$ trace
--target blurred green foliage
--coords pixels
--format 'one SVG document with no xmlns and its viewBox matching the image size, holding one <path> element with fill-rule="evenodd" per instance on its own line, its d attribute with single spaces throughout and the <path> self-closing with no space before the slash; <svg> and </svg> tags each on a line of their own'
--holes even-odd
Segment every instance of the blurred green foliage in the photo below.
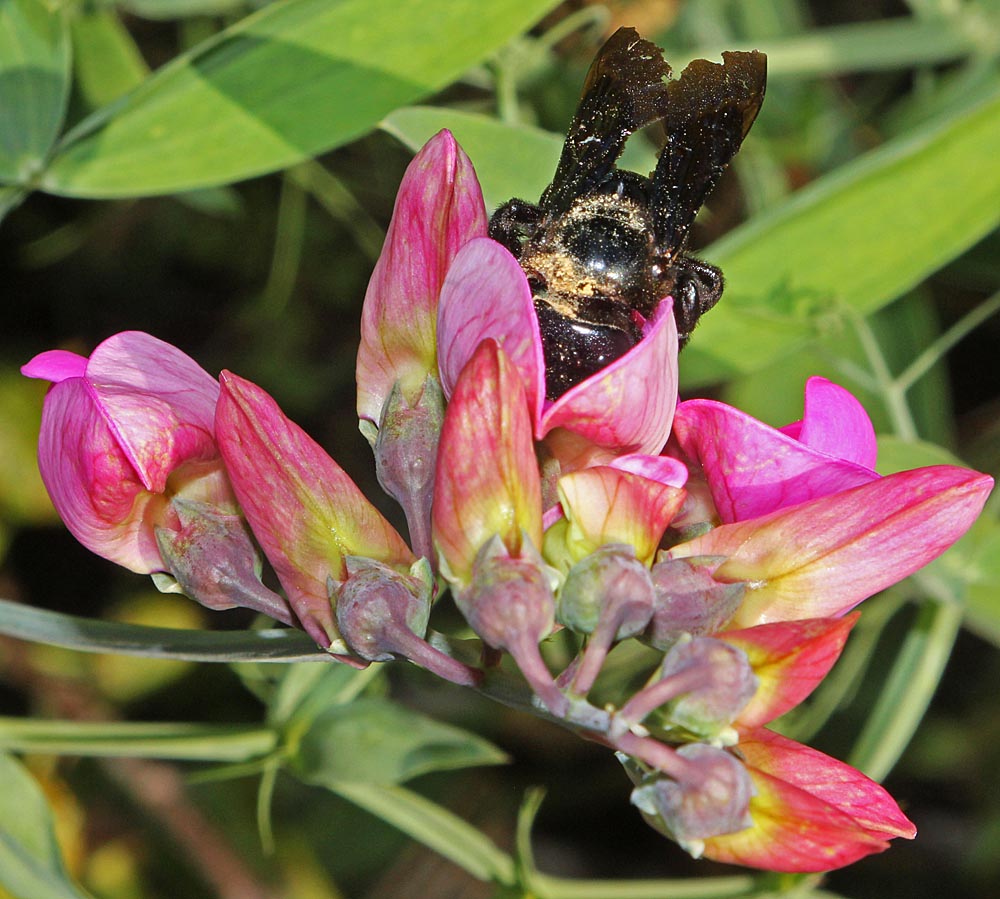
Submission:
<svg viewBox="0 0 1000 899">
<path fill-rule="evenodd" d="M 995 475 L 1000 469 L 1000 165 L 1000 4 L 995 0 L 833 0 L 637 0 L 604 5 L 547 0 L 0 0 L 0 593 L 31 605 L 95 618 L 182 625 L 142 581 L 89 556 L 56 526 L 32 464 L 42 392 L 16 375 L 19 364 L 54 345 L 85 352 L 114 331 L 142 328 L 178 345 L 212 371 L 228 367 L 261 384 L 376 498 L 369 449 L 355 429 L 353 378 L 361 300 L 409 154 L 440 127 L 451 127 L 474 160 L 489 203 L 538 195 L 549 179 L 583 74 L 602 34 L 628 23 L 663 46 L 673 66 L 726 49 L 758 48 L 769 53 L 768 97 L 753 133 L 695 229 L 699 252 L 727 273 L 727 293 L 680 360 L 685 395 L 710 391 L 777 425 L 799 417 L 804 377 L 824 373 L 860 394 L 881 432 L 885 472 L 954 457 Z M 625 780 L 611 758 L 557 730 L 409 669 L 361 673 L 319 665 L 197 665 L 156 671 L 132 660 L 62 655 L 5 638 L 0 641 L 0 695 L 11 718 L 0 721 L 0 746 L 33 754 L 32 777 L 5 755 L 1 885 L 22 898 L 98 896 L 369 897 L 518 895 L 532 863 L 524 843 L 532 819 L 538 867 L 576 880 L 534 876 L 535 896 L 664 896 L 664 886 L 595 885 L 590 878 L 663 878 L 695 873 L 698 895 L 741 895 L 812 887 L 793 878 L 730 876 L 709 893 L 703 875 L 734 872 L 690 861 L 646 828 L 627 805 Z M 828 878 L 823 895 L 989 896 L 1000 875 L 1000 796 L 989 788 L 999 761 L 995 685 L 1000 677 L 1000 528 L 996 501 L 964 541 L 921 576 L 871 601 L 837 673 L 788 728 L 799 735 L 819 728 L 816 745 L 885 773 L 917 731 L 890 784 L 922 831 L 918 839 Z M 416 788 L 342 781 L 357 746 L 350 731 L 406 735 L 364 763 L 397 766 L 400 779 L 421 773 Z M 225 837 L 221 854 L 209 855 L 148 796 L 147 782 L 180 797 L 177 808 Z M 201 767 L 131 767 L 93 758 L 62 766 L 45 762 L 47 752 L 202 759 Z M 514 856 L 518 795 L 536 782 L 549 787 L 544 806 L 526 805 Z M 625 164 L 647 170 L 656 134 L 633 138 Z M 241 611 L 211 616 L 211 627 L 240 630 L 253 624 Z M 444 769 L 500 760 L 494 741 L 515 763 L 472 773 Z M 407 844 L 386 821 L 458 864 Z M 281 772 L 290 758 L 302 778 L 327 788 L 308 787 Z M 916 729 L 939 678 L 938 700 Z M 54 722 L 90 719 L 87 730 Z"/>
</svg>

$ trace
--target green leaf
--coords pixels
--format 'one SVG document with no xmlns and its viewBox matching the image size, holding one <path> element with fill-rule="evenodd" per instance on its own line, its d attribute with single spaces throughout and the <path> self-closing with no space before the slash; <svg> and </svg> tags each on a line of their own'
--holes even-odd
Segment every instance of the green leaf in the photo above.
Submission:
<svg viewBox="0 0 1000 899">
<path fill-rule="evenodd" d="M 219 16 L 239 12 L 248 5 L 243 0 L 123 0 L 117 5 L 133 14 L 147 19 L 164 20 L 182 18 L 192 16 Z"/>
<path fill-rule="evenodd" d="M 148 74 L 148 69 L 136 44 L 114 11 L 109 9 L 90 9 L 85 7 L 74 16 L 70 24 L 76 80 L 75 86 L 89 110 L 96 109 L 119 98 L 142 83 Z"/>
<path fill-rule="evenodd" d="M 286 167 L 363 135 L 394 109 L 441 89 L 539 18 L 555 0 L 349 0 L 290 0 L 265 7 L 166 65 L 123 101 L 90 117 L 67 137 L 43 179 L 44 189 L 57 194 L 93 197 L 141 196 L 227 183 Z"/>
<path fill-rule="evenodd" d="M 511 885 L 515 878 L 515 866 L 512 858 L 497 847 L 488 837 L 449 810 L 403 787 L 349 782 L 328 784 L 331 790 L 439 853 L 481 880 Z"/>
<path fill-rule="evenodd" d="M 302 739 L 291 762 L 291 769 L 304 781 L 332 788 L 341 781 L 380 784 L 396 784 L 425 773 L 471 766 L 504 763 L 507 757 L 490 743 L 474 735 L 408 710 L 388 700 L 360 699 L 351 703 L 331 707 L 317 717 Z"/>
<path fill-rule="evenodd" d="M 0 598 L 0 633 L 17 638 L 88 652 L 112 653 L 193 661 L 222 662 L 256 661 L 263 662 L 330 661 L 330 655 L 316 648 L 315 642 L 302 632 L 284 628 L 253 631 L 218 632 L 197 630 L 185 630 L 94 620 L 36 608 Z"/>
<path fill-rule="evenodd" d="M 0 754 L 0 822 L 0 885 L 17 899 L 86 899 L 90 896 L 73 883 L 64 863 L 55 838 L 53 816 L 41 789 L 22 764 L 6 754 Z"/>
<path fill-rule="evenodd" d="M 976 523 L 965 540 L 968 546 L 966 572 L 968 582 L 966 589 L 966 625 L 985 639 L 989 640 L 996 646 L 1000 646 L 1000 522 L 985 513 Z"/>
<path fill-rule="evenodd" d="M 1000 95 L 995 93 L 990 100 L 943 122 L 934 122 L 889 143 L 798 192 L 780 207 L 753 219 L 706 250 L 704 256 L 725 271 L 727 286 L 722 305 L 704 318 L 682 361 L 686 383 L 728 379 L 757 369 L 817 337 L 819 315 L 845 303 L 865 315 L 885 305 L 997 227 L 1000 222 L 1000 168 L 995 161 L 995 149 L 1000 143 Z"/>
<path fill-rule="evenodd" d="M 25 752 L 95 756 L 160 758 L 225 762 L 238 762 L 261 758 L 271 753 L 277 747 L 278 735 L 272 729 L 232 724 L 220 725 L 168 722 L 94 722 L 26 719 L 0 717 L 0 748 Z"/>
<path fill-rule="evenodd" d="M 565 136 L 530 126 L 506 124 L 490 116 L 444 108 L 415 106 L 396 110 L 382 121 L 381 127 L 415 152 L 431 137 L 442 128 L 448 128 L 471 158 L 484 193 L 487 209 L 492 209 L 514 196 L 535 202 L 552 179 L 561 151 Z M 627 145 L 621 161 L 621 166 L 647 174 L 655 167 L 656 157 L 650 143 L 634 138 Z"/>
<path fill-rule="evenodd" d="M 61 10 L 52 11 L 38 0 L 0 0 L 0 180 L 24 185 L 40 170 L 62 124 L 70 82 L 70 45 L 65 18 Z"/>
</svg>

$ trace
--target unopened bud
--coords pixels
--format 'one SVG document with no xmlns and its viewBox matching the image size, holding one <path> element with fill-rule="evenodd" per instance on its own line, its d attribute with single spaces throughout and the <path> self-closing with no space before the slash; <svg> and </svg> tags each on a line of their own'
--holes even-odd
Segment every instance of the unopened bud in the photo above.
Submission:
<svg viewBox="0 0 1000 899">
<path fill-rule="evenodd" d="M 706 637 L 700 637 L 685 641 L 679 641 L 665 656 L 659 671 L 660 682 L 676 677 L 692 685 L 669 703 L 662 713 L 670 726 L 681 728 L 704 738 L 712 738 L 731 725 L 756 692 L 758 680 L 744 652 L 722 641 Z"/>
<path fill-rule="evenodd" d="M 347 581 L 331 586 L 331 601 L 335 604 L 338 628 L 349 646 L 360 657 L 369 661 L 388 661 L 399 655 L 406 655 L 410 636 L 423 637 L 427 628 L 430 610 L 430 579 L 402 573 L 377 561 L 347 556 Z"/>
<path fill-rule="evenodd" d="M 614 544 L 602 547 L 575 564 L 568 573 L 559 595 L 558 620 L 577 633 L 591 634 L 606 622 L 613 640 L 619 641 L 642 632 L 650 621 L 653 609 L 654 592 L 649 570 L 637 559 L 630 546 Z"/>
<path fill-rule="evenodd" d="M 154 582 L 162 592 L 181 592 L 205 606 L 217 610 L 245 607 L 287 624 L 296 624 L 297 620 L 286 601 L 279 595 L 265 587 L 260 579 L 261 561 L 243 517 L 203 503 L 176 497 L 170 502 L 180 525 L 180 529 L 156 528 L 157 545 L 171 575 L 153 574 Z"/>
<path fill-rule="evenodd" d="M 656 773 L 643 775 L 631 795 L 631 800 L 651 826 L 673 839 L 696 858 L 703 853 L 705 839 L 740 831 L 754 824 L 748 808 L 755 791 L 753 783 L 745 767 L 731 753 L 700 743 L 690 743 L 677 750 L 677 754 L 687 762 L 685 775 L 675 779 Z M 635 766 L 625 765 L 635 780 Z"/>
<path fill-rule="evenodd" d="M 653 614 L 645 638 L 654 648 L 667 650 L 681 634 L 702 635 L 720 630 L 736 613 L 745 592 L 745 586 L 742 582 L 730 583 L 716 581 L 712 575 L 723 561 L 723 557 L 692 557 L 679 559 L 667 559 L 656 563 L 651 571 L 655 594 Z"/>
<path fill-rule="evenodd" d="M 416 555 L 434 559 L 430 539 L 431 506 L 438 446 L 443 419 L 444 399 L 439 382 L 428 375 L 416 403 L 410 404 L 397 381 L 385 403 L 378 431 L 369 422 L 361 421 L 362 431 L 373 445 L 378 480 L 385 491 L 399 502 L 405 512 L 412 542 Z"/>
</svg>

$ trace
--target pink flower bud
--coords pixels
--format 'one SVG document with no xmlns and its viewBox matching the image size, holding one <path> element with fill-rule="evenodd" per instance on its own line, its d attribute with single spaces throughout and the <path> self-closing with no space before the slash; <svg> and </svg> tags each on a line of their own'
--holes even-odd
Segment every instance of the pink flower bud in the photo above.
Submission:
<svg viewBox="0 0 1000 899">
<path fill-rule="evenodd" d="M 362 315 L 362 334 L 357 363 L 358 415 L 379 426 L 384 404 L 397 381 L 407 401 L 414 401 L 428 375 L 437 375 L 436 323 L 438 299 L 444 278 L 459 248 L 472 238 L 486 235 L 487 221 L 481 190 L 470 162 L 449 131 L 441 131 L 414 157 L 402 180 L 384 246 L 367 289 Z"/>
</svg>

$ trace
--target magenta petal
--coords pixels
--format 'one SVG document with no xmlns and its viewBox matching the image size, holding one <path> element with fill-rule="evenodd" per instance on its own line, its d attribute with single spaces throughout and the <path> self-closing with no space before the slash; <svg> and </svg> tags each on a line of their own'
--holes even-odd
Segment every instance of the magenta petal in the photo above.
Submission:
<svg viewBox="0 0 1000 899">
<path fill-rule="evenodd" d="M 844 461 L 851 462 L 869 469 L 874 469 L 877 457 L 877 442 L 873 425 L 863 406 L 852 394 L 842 387 L 822 377 L 810 377 L 806 384 L 803 420 L 781 428 L 781 432 L 798 440 L 814 450 Z"/>
<path fill-rule="evenodd" d="M 151 524 L 163 511 L 164 499 L 147 491 L 105 419 L 95 409 L 92 397 L 84 380 L 73 378 L 54 386 L 46 398 L 38 451 L 39 470 L 54 505 L 70 532 L 92 552 L 139 573 L 163 570 L 163 565 Z"/>
<path fill-rule="evenodd" d="M 594 444 L 627 453 L 656 453 L 661 450 L 669 434 L 678 392 L 677 355 L 678 341 L 671 298 L 666 298 L 659 306 L 641 341 L 626 354 L 567 392 L 548 407 L 542 415 L 538 437 L 543 437 L 556 428 L 562 428 L 582 436 Z"/>
<path fill-rule="evenodd" d="M 83 377 L 86 371 L 87 359 L 75 353 L 63 350 L 50 350 L 37 355 L 21 368 L 21 372 L 25 377 L 42 379 L 57 383 L 70 378 Z"/>
<path fill-rule="evenodd" d="M 874 481 L 879 477 L 874 471 L 849 461 L 844 461 L 816 450 L 733 407 L 712 400 L 692 400 L 679 404 L 674 420 L 674 433 L 685 455 L 702 467 L 717 510 L 724 523 L 738 522 Z"/>
<path fill-rule="evenodd" d="M 398 380 L 408 400 L 421 389 L 427 375 L 434 372 L 436 365 L 435 331 L 438 299 L 446 274 L 459 248 L 469 239 L 486 235 L 487 220 L 482 194 L 470 161 L 448 131 L 438 132 L 413 159 L 401 183 L 386 240 L 367 290 L 362 314 L 361 341 L 357 363 L 359 417 L 378 423 L 384 402 Z"/>
<path fill-rule="evenodd" d="M 219 392 L 218 382 L 176 347 L 142 332 L 122 332 L 107 339 L 94 350 L 87 365 L 86 377 L 95 405 L 115 433 L 122 448 L 149 490 L 162 493 L 169 473 L 182 461 L 197 459 L 207 460 L 217 455 L 213 434 L 215 407 Z"/>
<path fill-rule="evenodd" d="M 544 359 L 536 314 L 528 282 L 518 262 L 506 248 L 487 238 L 472 240 L 459 251 L 442 287 L 438 318 L 439 364 L 442 386 L 447 397 L 451 396 L 461 372 L 484 339 L 494 338 L 517 369 L 529 400 L 533 421 L 538 422 L 544 397 Z"/>
</svg>

